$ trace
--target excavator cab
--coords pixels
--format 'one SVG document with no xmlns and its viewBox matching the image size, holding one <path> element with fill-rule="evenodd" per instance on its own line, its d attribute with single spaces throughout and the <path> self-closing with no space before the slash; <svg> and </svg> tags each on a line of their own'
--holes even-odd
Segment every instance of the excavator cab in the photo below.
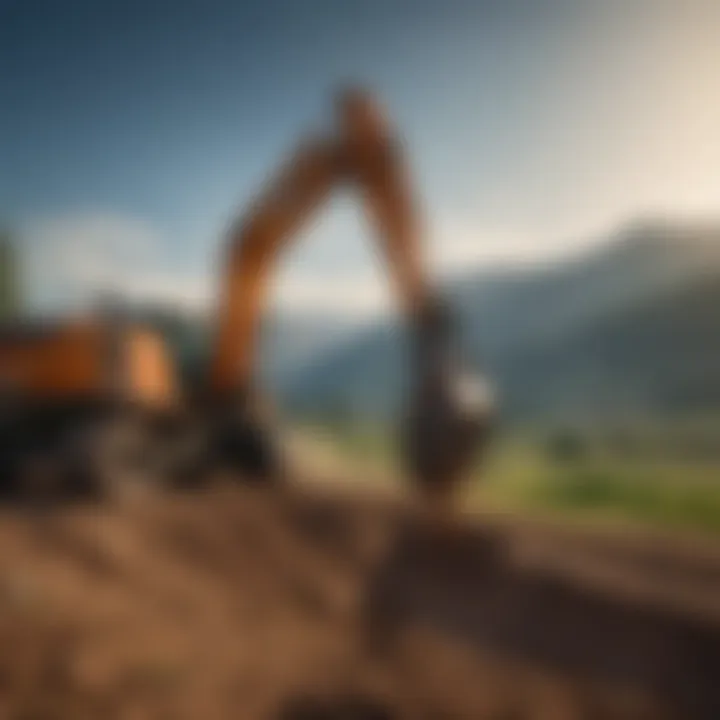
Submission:
<svg viewBox="0 0 720 720">
<path fill-rule="evenodd" d="M 174 413 L 179 399 L 172 365 L 162 338 L 151 330 L 140 325 L 119 323 L 109 317 L 90 317 L 37 324 L 25 323 L 0 331 L 0 491 L 5 497 L 32 493 L 44 496 L 98 496 L 104 494 L 115 480 L 139 470 L 140 461 L 153 450 L 152 431 Z"/>
</svg>

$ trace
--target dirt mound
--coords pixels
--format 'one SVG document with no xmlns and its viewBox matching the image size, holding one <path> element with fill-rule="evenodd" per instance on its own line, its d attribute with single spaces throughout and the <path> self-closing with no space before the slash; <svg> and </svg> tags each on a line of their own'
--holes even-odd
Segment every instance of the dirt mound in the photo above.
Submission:
<svg viewBox="0 0 720 720">
<path fill-rule="evenodd" d="M 594 718 L 720 718 L 720 692 L 716 688 L 720 658 L 720 558 L 714 550 L 688 550 L 498 523 L 441 527 L 390 501 L 332 493 L 235 489 L 169 497 L 142 493 L 108 508 L 69 508 L 34 515 L 7 510 L 0 520 L 0 718 L 268 718 L 277 720 L 435 718 L 541 719 Z"/>
</svg>

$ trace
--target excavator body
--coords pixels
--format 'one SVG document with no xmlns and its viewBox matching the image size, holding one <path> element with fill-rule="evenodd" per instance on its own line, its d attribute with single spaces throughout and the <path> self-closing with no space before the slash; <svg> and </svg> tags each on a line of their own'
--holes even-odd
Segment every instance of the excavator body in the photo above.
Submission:
<svg viewBox="0 0 720 720">
<path fill-rule="evenodd" d="M 148 407 L 161 408 L 173 403 L 175 391 L 171 361 L 167 355 L 162 339 L 146 328 L 130 326 L 114 337 L 110 337 L 110 330 L 100 322 L 71 321 L 48 326 L 11 328 L 0 332 L 0 393 L 21 395 L 26 402 L 63 403 L 96 399 L 118 391 L 131 402 Z"/>
<path fill-rule="evenodd" d="M 141 442 L 149 449 L 153 442 L 152 433 L 176 413 L 179 397 L 173 367 L 161 337 L 149 329 L 99 318 L 62 321 L 50 324 L 17 326 L 0 330 L 0 488 L 7 496 L 43 488 L 49 494 L 95 494 L 101 492 L 110 475 L 118 476 L 124 464 L 130 470 L 131 454 L 139 462 Z"/>
<path fill-rule="evenodd" d="M 68 487 L 68 477 L 82 476 L 82 487 L 97 488 L 99 480 L 128 464 L 117 457 L 138 454 L 128 450 L 127 436 L 144 439 L 154 455 L 164 455 L 196 477 L 207 478 L 219 467 L 232 470 L 236 477 L 267 482 L 278 478 L 284 466 L 254 371 L 260 326 L 271 272 L 284 248 L 339 185 L 356 189 L 381 246 L 412 340 L 409 365 L 412 393 L 403 429 L 406 466 L 415 484 L 428 496 L 447 495 L 473 460 L 476 447 L 487 431 L 491 409 L 485 398 L 461 390 L 469 385 L 454 348 L 455 327 L 443 319 L 451 315 L 430 280 L 422 255 L 422 224 L 400 141 L 378 105 L 363 90 L 341 92 L 336 108 L 336 131 L 328 137 L 307 139 L 251 204 L 248 213 L 232 226 L 224 248 L 215 335 L 206 372 L 199 388 L 184 388 L 181 402 L 171 362 L 160 337 L 109 316 L 90 322 L 67 322 L 54 327 L 0 335 L 0 478 L 31 477 L 33 484 L 23 480 L 13 488 L 36 484 Z M 174 436 L 174 451 L 169 451 L 163 438 L 147 430 L 148 418 L 182 418 L 161 436 Z"/>
</svg>

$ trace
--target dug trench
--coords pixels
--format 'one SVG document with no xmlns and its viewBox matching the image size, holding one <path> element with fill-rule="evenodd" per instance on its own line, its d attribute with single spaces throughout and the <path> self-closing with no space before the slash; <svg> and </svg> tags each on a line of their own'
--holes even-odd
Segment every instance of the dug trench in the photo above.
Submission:
<svg viewBox="0 0 720 720">
<path fill-rule="evenodd" d="M 438 718 L 505 720 L 622 718 L 713 719 L 720 715 L 720 549 L 709 542 L 683 543 L 648 536 L 608 535 L 486 516 L 436 523 L 403 502 L 361 492 L 307 487 L 272 490 L 231 487 L 174 495 L 149 490 L 104 507 L 70 507 L 30 512 L 6 507 L 0 520 L 0 718 L 267 718 L 271 720 Z"/>
</svg>

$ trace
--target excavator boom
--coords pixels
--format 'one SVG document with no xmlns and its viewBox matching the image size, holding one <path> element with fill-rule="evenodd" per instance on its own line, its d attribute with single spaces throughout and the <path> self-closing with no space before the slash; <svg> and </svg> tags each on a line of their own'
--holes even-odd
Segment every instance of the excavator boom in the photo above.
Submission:
<svg viewBox="0 0 720 720">
<path fill-rule="evenodd" d="M 421 270 L 418 213 L 413 203 L 399 145 L 378 109 L 366 94 L 353 91 L 343 93 L 338 104 L 339 131 L 335 139 L 304 142 L 289 162 L 266 187 L 249 211 L 232 229 L 227 242 L 224 283 L 220 299 L 219 320 L 209 379 L 211 393 L 220 397 L 248 387 L 252 382 L 252 370 L 263 303 L 270 272 L 282 248 L 329 196 L 337 185 L 351 183 L 359 187 L 370 221 L 376 230 L 405 310 L 411 314 L 419 311 L 428 294 L 428 283 Z"/>
<path fill-rule="evenodd" d="M 224 266 L 226 274 L 220 302 L 219 321 L 209 380 L 210 390 L 213 395 L 222 395 L 244 389 L 250 380 L 256 339 L 269 272 L 285 241 L 300 229 L 311 213 L 327 197 L 338 176 L 339 158 L 336 146 L 332 143 L 310 141 L 303 144 L 288 164 L 252 205 L 249 215 L 232 229 L 229 238 Z"/>
</svg>

